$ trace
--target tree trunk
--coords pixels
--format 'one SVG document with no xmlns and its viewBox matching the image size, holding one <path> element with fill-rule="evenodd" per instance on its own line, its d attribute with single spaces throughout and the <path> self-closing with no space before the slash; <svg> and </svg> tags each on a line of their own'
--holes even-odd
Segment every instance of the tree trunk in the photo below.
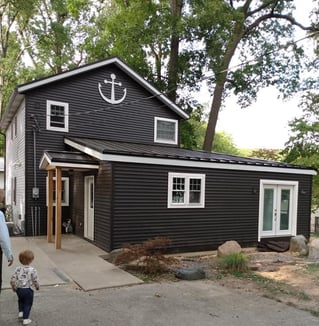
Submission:
<svg viewBox="0 0 319 326">
<path fill-rule="evenodd" d="M 222 63 L 220 67 L 220 70 L 215 72 L 216 79 L 215 83 L 215 87 L 213 95 L 213 99 L 209 115 L 208 123 L 205 136 L 203 147 L 204 151 L 210 151 L 212 150 L 215 133 L 218 117 L 220 111 L 225 85 L 226 83 L 229 66 L 233 56 L 240 41 L 244 34 L 243 29 L 243 25 L 239 22 L 237 22 L 234 27 L 233 35 L 228 42 Z"/>
<path fill-rule="evenodd" d="M 180 38 L 178 30 L 178 22 L 180 21 L 183 3 L 183 0 L 171 0 L 171 2 L 172 30 L 170 50 L 170 57 L 168 65 L 168 94 L 167 94 L 171 101 L 176 102 L 176 95 L 178 76 L 178 72 L 177 68 L 178 66 L 179 50 L 179 46 Z"/>
</svg>

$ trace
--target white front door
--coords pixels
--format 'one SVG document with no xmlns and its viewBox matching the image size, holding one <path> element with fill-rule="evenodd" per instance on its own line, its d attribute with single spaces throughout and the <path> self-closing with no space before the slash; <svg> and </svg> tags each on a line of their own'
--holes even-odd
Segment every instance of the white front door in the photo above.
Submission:
<svg viewBox="0 0 319 326">
<path fill-rule="evenodd" d="M 94 240 L 94 176 L 85 176 L 84 183 L 84 237 L 91 240 Z"/>
<path fill-rule="evenodd" d="M 263 180 L 262 179 L 260 191 L 260 203 L 259 226 L 259 238 L 262 237 L 285 236 L 296 235 L 297 204 L 298 183 L 281 181 Z"/>
</svg>

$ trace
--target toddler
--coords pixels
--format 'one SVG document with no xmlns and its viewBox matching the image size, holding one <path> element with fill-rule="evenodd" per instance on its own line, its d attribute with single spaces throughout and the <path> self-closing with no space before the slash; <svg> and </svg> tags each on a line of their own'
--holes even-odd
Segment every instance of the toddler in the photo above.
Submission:
<svg viewBox="0 0 319 326">
<path fill-rule="evenodd" d="M 23 318 L 23 325 L 27 325 L 31 323 L 31 319 L 29 319 L 30 312 L 33 304 L 33 299 L 34 293 L 32 287 L 34 287 L 39 291 L 39 284 L 37 272 L 35 268 L 30 265 L 34 259 L 34 255 L 32 251 L 26 250 L 19 254 L 19 260 L 22 266 L 17 266 L 11 278 L 10 283 L 13 291 L 17 293 L 18 298 L 19 318 Z"/>
</svg>

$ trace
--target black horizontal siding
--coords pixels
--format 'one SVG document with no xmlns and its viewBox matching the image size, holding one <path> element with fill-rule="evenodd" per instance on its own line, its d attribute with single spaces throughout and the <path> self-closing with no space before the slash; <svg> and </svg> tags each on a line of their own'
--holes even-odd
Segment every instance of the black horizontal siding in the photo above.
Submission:
<svg viewBox="0 0 319 326">
<path fill-rule="evenodd" d="M 111 251 L 111 224 L 112 220 L 111 216 L 112 198 L 112 167 L 110 163 L 101 163 L 99 171 L 95 178 L 95 187 L 94 210 L 94 240 L 96 245 L 101 248 L 107 251 Z"/>
<path fill-rule="evenodd" d="M 27 119 L 30 119 L 31 114 L 36 115 L 41 130 L 49 137 L 63 136 L 65 134 L 52 131 L 46 131 L 46 100 L 59 101 L 69 103 L 69 129 L 68 136 L 83 137 L 84 130 L 86 138 L 94 138 L 150 144 L 154 144 L 154 117 L 158 116 L 161 117 L 175 119 L 181 119 L 178 115 L 149 93 L 114 65 L 84 73 L 78 76 L 71 77 L 48 86 L 40 87 L 28 93 Z M 98 90 L 98 83 L 101 83 L 105 89 L 105 95 L 111 94 L 110 86 L 103 84 L 104 79 L 110 80 L 110 73 L 116 74 L 117 80 L 122 82 L 122 87 L 128 89 L 126 99 L 121 103 L 116 105 L 112 105 L 104 101 L 101 97 Z M 121 89 L 120 93 L 116 94 L 116 98 L 120 98 L 123 94 Z"/>
<path fill-rule="evenodd" d="M 114 163 L 113 174 L 114 180 L 113 227 L 112 231 L 113 235 L 112 249 L 120 247 L 127 243 L 138 243 L 157 236 L 169 237 L 173 241 L 172 250 L 192 250 L 215 249 L 226 240 L 235 240 L 244 245 L 256 244 L 258 239 L 259 189 L 260 179 L 296 180 L 300 182 L 300 187 L 308 187 L 312 177 L 270 173 L 205 169 L 178 168 L 174 167 L 136 164 Z M 167 208 L 168 172 L 204 173 L 206 177 L 206 187 L 205 208 Z M 309 230 L 309 200 L 307 195 L 299 195 L 298 216 L 298 233 L 307 235 Z"/>
<path fill-rule="evenodd" d="M 82 172 L 74 171 L 71 178 L 72 182 L 70 185 L 70 191 L 71 207 L 70 207 L 72 215 L 71 216 L 75 234 L 79 236 L 83 237 L 84 233 L 84 180 Z"/>
<path fill-rule="evenodd" d="M 67 149 L 64 143 L 64 136 L 84 137 L 83 136 L 94 138 L 152 144 L 154 140 L 154 117 L 158 116 L 166 118 L 179 119 L 177 115 L 156 98 L 150 96 L 151 94 L 113 65 L 109 66 L 98 69 L 32 90 L 26 93 L 26 129 L 25 133 L 26 143 L 26 156 L 25 160 L 26 168 L 26 235 L 32 235 L 31 214 L 31 207 L 39 206 L 41 213 L 41 234 L 46 234 L 46 171 L 39 170 L 39 163 L 45 150 L 62 151 Z M 69 104 L 69 133 L 46 130 L 46 100 L 65 102 Z M 110 73 L 115 73 L 118 81 L 123 82 L 123 88 L 127 88 L 127 96 L 124 102 L 118 105 L 112 105 L 105 102 L 101 97 L 98 91 L 98 83 L 103 83 L 104 79 L 110 79 Z M 35 201 L 32 197 L 32 189 L 35 185 L 40 189 L 40 198 Z M 66 219 L 70 217 L 69 207 L 62 207 L 62 218 Z M 117 93 L 116 98 L 122 97 L 122 93 Z M 36 127 L 35 138 L 34 143 L 34 127 Z"/>
</svg>

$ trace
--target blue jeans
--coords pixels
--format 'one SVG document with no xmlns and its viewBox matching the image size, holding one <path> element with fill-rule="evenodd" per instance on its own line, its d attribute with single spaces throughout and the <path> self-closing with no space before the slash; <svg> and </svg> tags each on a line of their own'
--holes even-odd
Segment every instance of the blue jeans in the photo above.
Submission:
<svg viewBox="0 0 319 326">
<path fill-rule="evenodd" d="M 18 297 L 18 302 L 19 312 L 23 312 L 23 319 L 29 319 L 30 312 L 33 304 L 33 300 L 34 294 L 33 290 L 30 288 L 18 288 L 16 292 Z"/>
</svg>

